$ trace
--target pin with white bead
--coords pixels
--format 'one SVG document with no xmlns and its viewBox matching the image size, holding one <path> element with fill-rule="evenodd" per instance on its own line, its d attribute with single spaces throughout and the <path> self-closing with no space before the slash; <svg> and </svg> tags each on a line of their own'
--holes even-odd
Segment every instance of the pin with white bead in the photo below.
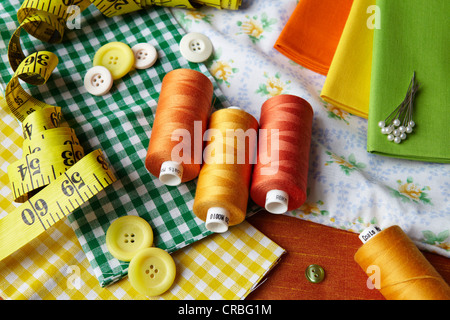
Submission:
<svg viewBox="0 0 450 320">
<path fill-rule="evenodd" d="M 387 135 L 387 139 L 394 142 L 398 144 L 407 138 L 407 134 L 413 133 L 413 128 L 415 125 L 412 115 L 413 113 L 414 97 L 418 89 L 419 85 L 415 80 L 415 71 L 409 85 L 407 93 L 405 98 L 399 106 L 383 121 L 378 122 L 378 125 L 381 129 L 381 133 Z"/>
</svg>

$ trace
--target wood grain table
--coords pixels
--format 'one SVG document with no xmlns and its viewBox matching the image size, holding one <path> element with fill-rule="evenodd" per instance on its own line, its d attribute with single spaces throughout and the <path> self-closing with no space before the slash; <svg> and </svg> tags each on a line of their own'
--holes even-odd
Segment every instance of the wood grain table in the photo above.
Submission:
<svg viewBox="0 0 450 320">
<path fill-rule="evenodd" d="M 354 254 L 362 244 L 357 234 L 284 215 L 276 215 L 265 212 L 261 212 L 247 219 L 251 224 L 287 251 L 276 266 L 269 272 L 263 281 L 246 299 L 251 300 L 384 300 L 383 296 L 375 289 L 369 289 L 367 285 L 367 276 L 354 260 Z M 448 283 L 450 283 L 450 259 L 439 255 L 422 251 L 425 256 Z M 319 264 L 325 271 L 325 279 L 319 283 L 310 283 L 305 276 L 305 269 L 312 264 Z"/>
</svg>

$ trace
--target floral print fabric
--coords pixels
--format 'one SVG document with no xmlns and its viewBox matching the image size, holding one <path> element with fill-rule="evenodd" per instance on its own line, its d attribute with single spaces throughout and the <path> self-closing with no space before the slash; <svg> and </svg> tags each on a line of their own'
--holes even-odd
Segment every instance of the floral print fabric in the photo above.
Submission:
<svg viewBox="0 0 450 320">
<path fill-rule="evenodd" d="M 306 99 L 314 109 L 314 115 L 310 157 L 307 200 L 299 209 L 285 214 L 326 225 L 358 233 L 371 224 L 378 224 L 382 229 L 397 223 L 420 248 L 450 257 L 450 169 L 448 165 L 398 159 L 371 154 L 366 151 L 367 139 L 367 120 L 349 113 L 322 100 L 320 94 L 326 77 L 313 72 L 291 61 L 272 47 L 297 4 L 296 0 L 277 1 L 255 0 L 244 1 L 240 10 L 234 11 L 203 7 L 194 11 L 171 9 L 175 17 L 187 32 L 202 32 L 210 38 L 214 46 L 214 54 L 205 64 L 232 105 L 240 106 L 259 119 L 261 105 L 270 97 L 281 94 L 293 94 Z"/>
</svg>

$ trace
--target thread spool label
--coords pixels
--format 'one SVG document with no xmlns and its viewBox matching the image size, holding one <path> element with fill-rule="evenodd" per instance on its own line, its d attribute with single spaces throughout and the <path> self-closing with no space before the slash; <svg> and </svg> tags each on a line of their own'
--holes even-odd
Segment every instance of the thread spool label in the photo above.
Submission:
<svg viewBox="0 0 450 320">
<path fill-rule="evenodd" d="M 287 197 L 284 196 L 280 194 L 268 193 L 266 197 L 266 200 L 271 201 L 277 201 L 285 203 L 287 203 L 288 200 Z"/>
<path fill-rule="evenodd" d="M 210 214 L 209 212 L 208 220 L 211 221 L 221 221 L 227 223 L 225 224 L 229 224 L 229 218 L 224 214 L 217 212 L 211 212 Z"/>
<path fill-rule="evenodd" d="M 288 193 L 285 192 L 281 190 L 271 190 L 267 192 L 266 197 L 265 207 L 267 211 L 268 211 L 275 214 L 281 214 L 286 212 L 288 208 L 289 197 Z"/>
<path fill-rule="evenodd" d="M 209 209 L 206 216 L 205 227 L 209 230 L 211 231 L 220 233 L 225 232 L 228 230 L 229 222 L 229 213 L 226 209 L 219 207 L 213 207 Z"/>
<path fill-rule="evenodd" d="M 181 178 L 182 175 L 182 171 L 179 169 L 173 166 L 166 166 L 161 168 L 161 173 L 170 173 L 174 174 L 179 177 Z"/>
<path fill-rule="evenodd" d="M 183 174 L 183 168 L 180 163 L 172 161 L 167 161 L 163 163 L 162 164 L 160 170 L 159 180 L 163 183 L 170 186 L 175 186 L 181 183 Z"/>
<path fill-rule="evenodd" d="M 359 238 L 363 243 L 365 243 L 369 241 L 371 239 L 377 234 L 382 231 L 381 228 L 376 225 L 374 225 L 365 229 L 360 233 Z"/>
</svg>

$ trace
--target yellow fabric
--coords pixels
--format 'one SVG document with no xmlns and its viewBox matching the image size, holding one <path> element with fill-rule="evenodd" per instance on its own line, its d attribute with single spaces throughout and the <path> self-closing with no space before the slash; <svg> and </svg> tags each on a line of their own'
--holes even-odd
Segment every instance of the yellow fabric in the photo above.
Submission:
<svg viewBox="0 0 450 320">
<path fill-rule="evenodd" d="M 21 158 L 22 154 L 22 146 L 24 139 L 22 135 L 22 130 L 17 120 L 11 114 L 6 112 L 8 109 L 6 101 L 0 92 L 0 210 L 0 218 L 3 218 L 7 212 L 11 212 L 20 204 L 13 202 L 14 197 L 9 186 L 10 184 L 7 172 L 7 165 Z"/>
<path fill-rule="evenodd" d="M 347 21 L 327 75 L 321 94 L 321 98 L 327 102 L 348 112 L 366 119 L 368 119 L 372 54 L 373 29 L 368 27 L 368 19 L 370 25 L 371 11 L 367 14 L 368 7 L 375 4 L 376 0 L 355 0 L 353 4 Z"/>
</svg>

